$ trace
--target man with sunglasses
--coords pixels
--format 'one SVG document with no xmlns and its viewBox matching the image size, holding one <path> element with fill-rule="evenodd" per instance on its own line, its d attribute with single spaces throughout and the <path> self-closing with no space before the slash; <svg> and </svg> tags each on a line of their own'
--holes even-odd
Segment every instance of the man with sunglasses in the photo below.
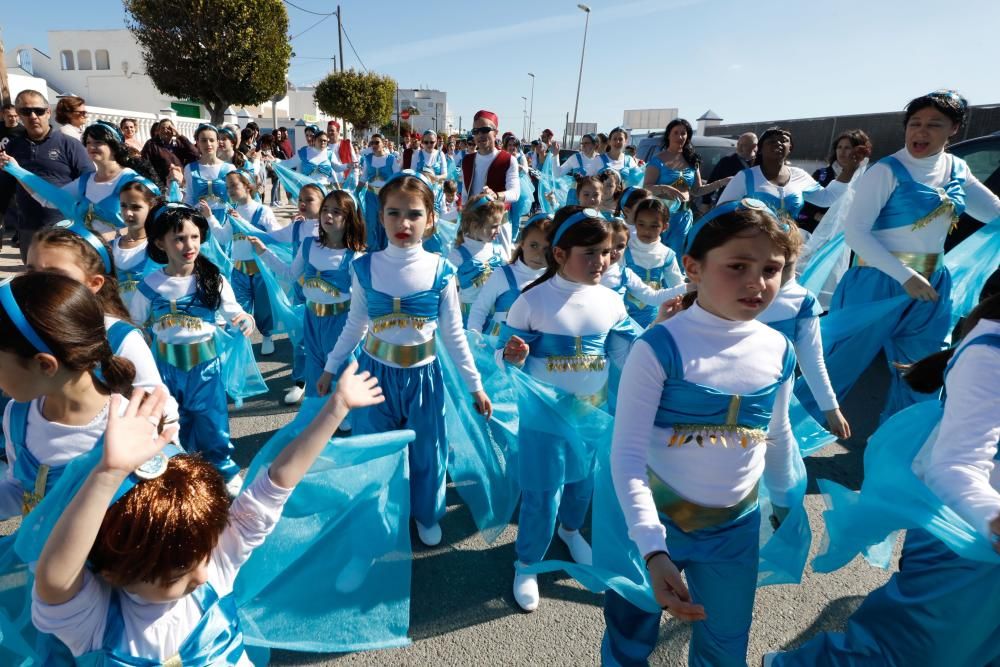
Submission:
<svg viewBox="0 0 1000 667">
<path fill-rule="evenodd" d="M 475 151 L 464 156 L 462 166 L 463 201 L 469 201 L 470 197 L 480 194 L 486 194 L 490 199 L 502 201 L 508 210 L 512 203 L 517 201 L 520 195 L 520 186 L 517 163 L 513 160 L 510 153 L 498 150 L 496 143 L 496 134 L 498 126 L 498 116 L 489 110 L 479 110 L 474 117 L 474 126 L 472 130 Z M 509 243 L 510 224 L 509 220 L 501 230 L 501 240 Z"/>
<path fill-rule="evenodd" d="M 6 163 L 8 155 L 14 158 L 20 166 L 58 187 L 62 187 L 85 173 L 95 171 L 94 165 L 81 142 L 59 131 L 53 132 L 50 122 L 50 110 L 48 102 L 42 94 L 33 90 L 24 90 L 15 97 L 15 107 L 24 129 L 24 135 L 12 137 L 0 155 L 0 166 Z M 6 209 L 16 190 L 17 214 L 16 224 L 20 239 L 21 259 L 25 261 L 34 232 L 62 220 L 64 216 L 55 208 L 50 208 L 45 200 L 38 199 L 6 172 L 0 172 L 0 209 Z"/>
</svg>

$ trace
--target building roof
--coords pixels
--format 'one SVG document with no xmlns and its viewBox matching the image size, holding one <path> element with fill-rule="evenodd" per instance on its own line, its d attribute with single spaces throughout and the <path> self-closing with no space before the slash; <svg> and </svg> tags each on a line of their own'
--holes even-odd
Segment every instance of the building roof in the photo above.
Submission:
<svg viewBox="0 0 1000 667">
<path fill-rule="evenodd" d="M 706 120 L 721 121 L 724 119 L 710 109 L 695 120 L 699 121 Z"/>
</svg>

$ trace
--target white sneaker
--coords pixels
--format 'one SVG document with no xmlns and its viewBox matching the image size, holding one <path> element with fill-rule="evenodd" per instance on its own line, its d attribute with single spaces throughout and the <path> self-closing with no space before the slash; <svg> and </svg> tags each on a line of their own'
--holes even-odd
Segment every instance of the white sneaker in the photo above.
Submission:
<svg viewBox="0 0 1000 667">
<path fill-rule="evenodd" d="M 374 562 L 371 558 L 362 557 L 355 555 L 350 560 L 344 568 L 337 576 L 335 582 L 335 587 L 337 591 L 343 594 L 352 593 L 360 588 Z"/>
<path fill-rule="evenodd" d="M 286 393 L 283 400 L 286 405 L 293 405 L 298 403 L 303 399 L 305 388 L 294 384 Z"/>
<path fill-rule="evenodd" d="M 516 568 L 522 564 L 518 563 L 515 566 L 515 574 L 513 582 L 513 596 L 518 605 L 526 612 L 533 612 L 538 608 L 540 599 L 537 580 L 537 576 L 533 574 L 521 574 Z"/>
<path fill-rule="evenodd" d="M 772 667 L 777 656 L 783 652 L 777 651 L 773 652 L 765 653 L 762 657 L 762 667 Z"/>
<path fill-rule="evenodd" d="M 442 532 L 439 522 L 427 527 L 423 526 L 419 521 L 415 521 L 417 530 L 418 537 L 423 544 L 430 547 L 440 544 L 442 537 Z"/>
<path fill-rule="evenodd" d="M 567 546 L 574 561 L 583 565 L 592 565 L 593 558 L 592 553 L 592 548 L 578 530 L 566 530 L 560 525 L 557 530 L 558 536 Z"/>
<path fill-rule="evenodd" d="M 272 336 L 264 336 L 261 344 L 260 353 L 263 356 L 267 356 L 273 354 L 275 350 L 275 346 L 271 337 Z"/>
<path fill-rule="evenodd" d="M 226 485 L 227 493 L 233 498 L 237 497 L 242 490 L 244 481 L 241 474 L 237 473 Z"/>
</svg>

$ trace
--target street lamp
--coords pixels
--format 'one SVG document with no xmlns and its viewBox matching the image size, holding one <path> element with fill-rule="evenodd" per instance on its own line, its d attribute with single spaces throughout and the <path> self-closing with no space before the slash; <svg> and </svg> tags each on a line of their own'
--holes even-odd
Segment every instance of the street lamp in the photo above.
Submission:
<svg viewBox="0 0 1000 667">
<path fill-rule="evenodd" d="M 581 57 L 576 98 L 574 108 L 572 132 L 570 143 L 572 148 L 576 138 L 577 122 L 577 115 L 581 83 L 582 81 L 582 71 L 586 46 L 587 31 L 589 26 L 589 15 L 591 11 L 588 5 L 581 4 L 576 5 L 581 10 L 586 13 L 585 28 L 581 53 Z"/>
<path fill-rule="evenodd" d="M 533 138 L 533 101 L 534 93 L 535 75 L 530 72 L 528 74 L 531 78 L 531 83 L 530 104 L 528 122 L 528 139 Z"/>
</svg>

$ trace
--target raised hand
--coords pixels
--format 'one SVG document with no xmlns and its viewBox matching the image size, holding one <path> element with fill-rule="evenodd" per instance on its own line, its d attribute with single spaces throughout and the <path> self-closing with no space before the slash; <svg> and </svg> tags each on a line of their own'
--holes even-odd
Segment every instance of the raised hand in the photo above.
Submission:
<svg viewBox="0 0 1000 667">
<path fill-rule="evenodd" d="M 335 393 L 331 400 L 339 400 L 349 409 L 364 407 L 384 402 L 385 398 L 376 378 L 367 371 L 357 373 L 358 365 L 357 361 L 352 361 L 345 369 L 338 379 Z M 329 384 L 326 389 L 329 391 Z"/>
<path fill-rule="evenodd" d="M 107 470 L 125 475 L 129 474 L 157 453 L 171 440 L 177 429 L 176 424 L 166 428 L 160 434 L 158 431 L 168 394 L 162 384 L 151 393 L 141 388 L 136 388 L 123 415 L 119 416 L 120 396 L 111 396 L 102 462 L 103 467 Z"/>
</svg>

